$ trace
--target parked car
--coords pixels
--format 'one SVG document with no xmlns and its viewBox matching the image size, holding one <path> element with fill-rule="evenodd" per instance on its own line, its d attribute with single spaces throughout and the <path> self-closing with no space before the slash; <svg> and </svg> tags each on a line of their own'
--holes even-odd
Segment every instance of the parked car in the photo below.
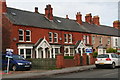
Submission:
<svg viewBox="0 0 120 80">
<path fill-rule="evenodd" d="M 10 61 L 9 69 L 14 71 L 19 70 L 30 70 L 32 66 L 32 63 L 29 61 L 25 60 L 22 56 L 13 54 L 11 55 L 9 56 L 11 56 Z M 2 69 L 6 69 L 7 67 L 8 61 L 8 57 L 6 57 L 6 54 L 2 54 Z"/>
<path fill-rule="evenodd" d="M 96 59 L 95 64 L 97 68 L 108 66 L 109 66 L 109 67 L 114 69 L 116 66 L 120 66 L 120 56 L 114 53 L 105 53 L 107 54 L 102 54 L 98 55 Z"/>
</svg>

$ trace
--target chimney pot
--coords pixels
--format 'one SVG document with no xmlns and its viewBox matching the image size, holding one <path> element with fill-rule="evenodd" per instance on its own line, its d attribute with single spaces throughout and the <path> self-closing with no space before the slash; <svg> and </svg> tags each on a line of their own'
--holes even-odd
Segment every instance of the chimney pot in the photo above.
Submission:
<svg viewBox="0 0 120 80">
<path fill-rule="evenodd" d="M 66 15 L 66 19 L 69 19 L 68 16 L 69 15 Z"/>
<path fill-rule="evenodd" d="M 46 16 L 49 20 L 53 20 L 53 9 L 49 3 L 47 6 L 46 4 L 45 13 L 45 18 Z"/>
<path fill-rule="evenodd" d="M 100 24 L 99 20 L 99 16 L 94 16 L 93 19 L 93 24 L 95 24 L 99 26 Z"/>
<path fill-rule="evenodd" d="M 35 7 L 35 12 L 38 13 L 40 13 L 38 11 L 38 7 Z"/>
<path fill-rule="evenodd" d="M 82 14 L 79 12 L 77 12 L 76 17 L 76 21 L 80 24 L 82 24 Z"/>
<path fill-rule="evenodd" d="M 88 14 L 86 14 L 85 19 L 86 22 L 92 24 L 92 14 L 90 13 Z"/>
<path fill-rule="evenodd" d="M 1 4 L 0 9 L 0 13 L 6 13 L 7 11 L 7 9 L 6 0 L 0 0 L 0 6 Z"/>
<path fill-rule="evenodd" d="M 120 21 L 118 20 L 117 20 L 113 22 L 113 27 L 117 29 L 120 29 Z"/>
</svg>

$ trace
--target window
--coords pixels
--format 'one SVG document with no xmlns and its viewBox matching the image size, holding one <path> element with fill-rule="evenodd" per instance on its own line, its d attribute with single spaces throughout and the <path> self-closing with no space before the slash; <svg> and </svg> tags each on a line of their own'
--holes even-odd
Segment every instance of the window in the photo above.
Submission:
<svg viewBox="0 0 120 80">
<path fill-rule="evenodd" d="M 58 34 L 56 33 L 54 33 L 54 42 L 57 43 L 58 43 Z"/>
<path fill-rule="evenodd" d="M 115 39 L 115 46 L 118 46 L 118 41 L 119 40 Z"/>
<path fill-rule="evenodd" d="M 83 41 L 86 45 L 86 36 L 84 34 L 83 39 Z"/>
<path fill-rule="evenodd" d="M 70 48 L 70 53 L 74 53 L 74 48 Z"/>
<path fill-rule="evenodd" d="M 87 44 L 89 44 L 89 36 L 87 36 Z"/>
<path fill-rule="evenodd" d="M 31 31 L 30 30 L 26 30 L 26 41 L 30 42 L 31 40 Z"/>
<path fill-rule="evenodd" d="M 95 36 L 92 36 L 92 44 L 95 44 Z"/>
<path fill-rule="evenodd" d="M 26 49 L 26 58 L 31 58 L 31 49 Z"/>
<path fill-rule="evenodd" d="M 115 54 L 111 54 L 112 58 L 118 58 Z"/>
<path fill-rule="evenodd" d="M 102 55 L 98 55 L 97 58 L 109 58 L 109 55 L 107 54 L 100 54 Z"/>
<path fill-rule="evenodd" d="M 72 34 L 69 34 L 69 43 L 72 43 Z"/>
<path fill-rule="evenodd" d="M 66 34 L 64 34 L 64 39 L 65 43 L 68 43 L 68 35 Z"/>
<path fill-rule="evenodd" d="M 59 52 L 59 48 L 55 48 L 55 54 L 58 54 Z"/>
<path fill-rule="evenodd" d="M 24 56 L 24 49 L 20 49 L 20 54 L 23 58 Z"/>
<path fill-rule="evenodd" d="M 49 32 L 49 42 L 52 43 L 53 41 L 53 33 L 51 32 Z"/>
<path fill-rule="evenodd" d="M 102 44 L 102 37 L 100 37 L 99 43 Z"/>
<path fill-rule="evenodd" d="M 22 42 L 24 41 L 24 31 L 21 29 L 19 29 L 19 41 Z"/>
<path fill-rule="evenodd" d="M 108 45 L 110 45 L 110 38 L 108 38 Z"/>
</svg>

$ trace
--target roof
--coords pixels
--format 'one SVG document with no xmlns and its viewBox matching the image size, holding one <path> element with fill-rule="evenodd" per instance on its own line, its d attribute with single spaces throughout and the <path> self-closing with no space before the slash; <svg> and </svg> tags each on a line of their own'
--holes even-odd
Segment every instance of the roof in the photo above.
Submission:
<svg viewBox="0 0 120 80">
<path fill-rule="evenodd" d="M 42 42 L 43 38 L 40 38 L 34 46 L 35 49 L 41 42 Z"/>
<path fill-rule="evenodd" d="M 8 7 L 7 9 L 7 13 L 6 15 L 10 20 L 13 24 L 18 25 L 29 26 L 34 27 L 45 28 L 50 29 L 54 29 L 68 31 L 82 32 L 96 34 L 105 35 L 112 36 L 120 36 L 120 35 L 118 35 L 118 30 L 112 27 L 100 25 L 101 26 L 94 25 L 96 24 L 90 24 L 85 22 L 84 21 L 82 25 L 79 24 L 75 21 L 77 20 L 73 20 L 59 17 L 54 16 L 53 21 L 48 20 L 44 15 L 45 14 L 43 14 L 32 12 L 22 10 L 11 8 Z"/>
</svg>

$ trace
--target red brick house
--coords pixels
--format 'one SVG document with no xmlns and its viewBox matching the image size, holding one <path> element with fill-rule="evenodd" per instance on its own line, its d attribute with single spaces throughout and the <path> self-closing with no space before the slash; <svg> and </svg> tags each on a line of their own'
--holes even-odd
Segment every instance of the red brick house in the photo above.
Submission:
<svg viewBox="0 0 120 80">
<path fill-rule="evenodd" d="M 17 54 L 21 55 L 25 58 L 55 58 L 55 55 L 62 53 L 64 53 L 65 57 L 67 55 L 71 56 L 77 53 L 84 53 L 86 47 L 87 48 L 92 48 L 93 45 L 92 44 L 91 39 L 92 41 L 91 35 L 94 34 L 98 35 L 114 36 L 118 36 L 118 35 L 115 28 L 110 28 L 108 27 L 104 28 L 99 22 L 99 17 L 96 17 L 92 18 L 91 14 L 87 14 L 85 17 L 85 22 L 82 21 L 82 16 L 80 12 L 79 11 L 76 15 L 76 20 L 69 19 L 68 17 L 64 18 L 53 16 L 53 7 L 52 9 L 51 5 L 46 5 L 45 12 L 45 14 L 42 14 L 38 12 L 38 8 L 36 6 L 35 8 L 35 12 L 31 12 L 17 9 L 8 7 L 6 6 L 6 2 L 4 2 L 5 0 L 2 2 L 1 0 L 0 4 L 2 5 L 1 14 L 2 12 L 2 34 L 3 32 L 2 39 L 3 39 L 2 50 L 4 53 L 7 48 L 13 49 L 15 54 Z M 105 31 L 108 30 L 110 31 Z"/>
</svg>

